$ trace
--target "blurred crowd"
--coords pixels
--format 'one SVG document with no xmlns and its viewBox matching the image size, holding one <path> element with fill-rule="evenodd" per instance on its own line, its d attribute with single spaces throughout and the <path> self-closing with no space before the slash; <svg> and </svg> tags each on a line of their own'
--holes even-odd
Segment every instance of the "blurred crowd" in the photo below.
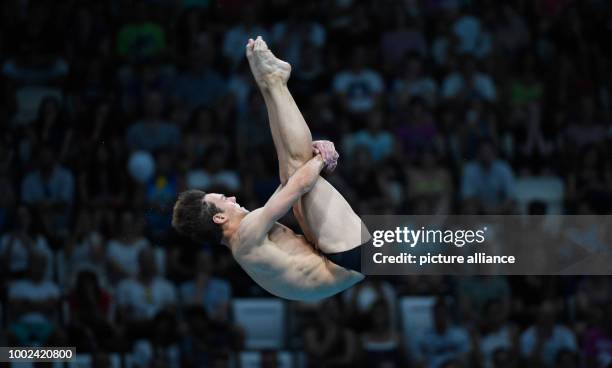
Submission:
<svg viewBox="0 0 612 368">
<path fill-rule="evenodd" d="M 104 352 L 130 352 L 139 366 L 225 366 L 233 353 L 244 349 L 245 333 L 232 319 L 231 305 L 233 298 L 269 296 L 243 273 L 226 249 L 216 244 L 196 244 L 174 233 L 169 223 L 176 194 L 189 187 L 235 194 L 239 203 L 250 210 L 262 205 L 278 185 L 277 163 L 264 105 L 243 54 L 248 37 L 263 36 L 277 56 L 293 64 L 289 86 L 316 139 L 332 140 L 341 154 L 338 170 L 328 178 L 360 214 L 518 214 L 517 183 L 523 178 L 545 178 L 561 185 L 560 213 L 607 215 L 612 210 L 612 48 L 606 46 L 612 36 L 612 4 L 604 0 L 355 0 L 309 1 L 189 0 L 75 1 L 5 0 L 0 5 L 0 125 L 0 298 L 2 310 L 1 346 L 73 346 L 96 357 L 94 364 L 105 365 Z M 423 367 L 427 368 L 612 367 L 612 283 L 610 277 L 453 277 L 409 276 L 370 278 L 340 296 L 317 304 L 289 303 L 296 322 L 284 349 L 304 351 L 309 366 Z M 407 342 L 397 301 L 405 296 L 433 296 L 431 328 Z M 533 202 L 527 208 L 531 213 L 548 213 L 547 203 Z M 267 352 L 265 363 L 274 366 L 274 352 Z"/>
</svg>

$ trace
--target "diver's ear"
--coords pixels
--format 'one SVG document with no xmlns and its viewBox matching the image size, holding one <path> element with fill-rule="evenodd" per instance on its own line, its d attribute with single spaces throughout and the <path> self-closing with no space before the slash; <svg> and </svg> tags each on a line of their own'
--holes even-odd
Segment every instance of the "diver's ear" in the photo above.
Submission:
<svg viewBox="0 0 612 368">
<path fill-rule="evenodd" d="M 213 222 L 220 225 L 221 224 L 225 223 L 228 219 L 228 217 L 223 213 L 218 213 L 213 216 Z"/>
</svg>

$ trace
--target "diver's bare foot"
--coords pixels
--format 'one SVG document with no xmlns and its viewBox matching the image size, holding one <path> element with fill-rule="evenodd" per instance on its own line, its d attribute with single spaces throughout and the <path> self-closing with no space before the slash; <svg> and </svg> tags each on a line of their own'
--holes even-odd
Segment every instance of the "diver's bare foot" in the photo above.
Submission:
<svg viewBox="0 0 612 368">
<path fill-rule="evenodd" d="M 286 84 L 289 78 L 291 72 L 291 68 L 290 64 L 275 57 L 272 52 L 268 49 L 267 45 L 260 35 L 256 40 L 249 39 L 246 48 L 246 55 L 253 75 L 259 87 L 266 90 L 276 83 Z"/>
</svg>

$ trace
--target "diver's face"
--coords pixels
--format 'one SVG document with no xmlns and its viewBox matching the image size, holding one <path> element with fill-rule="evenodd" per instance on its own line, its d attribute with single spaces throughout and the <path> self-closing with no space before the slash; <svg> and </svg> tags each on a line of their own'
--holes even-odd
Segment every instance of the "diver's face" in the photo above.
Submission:
<svg viewBox="0 0 612 368">
<path fill-rule="evenodd" d="M 240 206 L 236 201 L 236 197 L 228 197 L 222 194 L 216 193 L 209 193 L 204 196 L 203 201 L 205 201 L 213 204 L 224 212 L 226 213 L 247 212 L 245 208 Z"/>
</svg>

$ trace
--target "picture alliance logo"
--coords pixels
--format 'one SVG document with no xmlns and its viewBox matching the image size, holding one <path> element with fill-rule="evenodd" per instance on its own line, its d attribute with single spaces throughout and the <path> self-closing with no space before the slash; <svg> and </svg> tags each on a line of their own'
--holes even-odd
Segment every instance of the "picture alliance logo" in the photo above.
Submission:
<svg viewBox="0 0 612 368">
<path fill-rule="evenodd" d="M 413 229 L 406 227 L 397 226 L 394 230 L 376 230 L 372 232 L 372 238 L 374 247 L 381 247 L 386 244 L 406 245 L 414 247 L 420 244 L 444 244 L 459 247 L 476 243 L 481 244 L 485 242 L 486 238 L 487 227 L 476 229 L 457 229 L 453 230 L 449 229 L 444 230 L 436 229 L 426 229 L 424 226 L 419 229 Z"/>
</svg>

